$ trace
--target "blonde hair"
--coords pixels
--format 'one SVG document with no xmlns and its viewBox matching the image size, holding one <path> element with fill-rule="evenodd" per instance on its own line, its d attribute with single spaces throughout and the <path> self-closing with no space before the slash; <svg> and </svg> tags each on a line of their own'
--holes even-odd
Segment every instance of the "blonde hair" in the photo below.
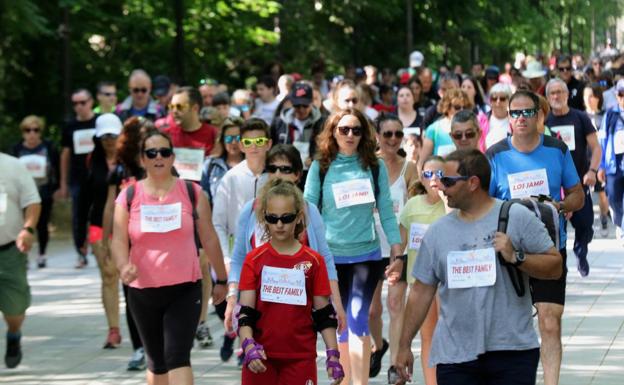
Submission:
<svg viewBox="0 0 624 385">
<path fill-rule="evenodd" d="M 258 195 L 258 199 L 255 211 L 257 222 L 264 227 L 265 231 L 264 240 L 267 241 L 270 239 L 270 235 L 268 225 L 264 219 L 268 202 L 272 198 L 278 196 L 293 198 L 296 213 L 299 217 L 299 221 L 295 224 L 295 232 L 294 236 L 297 240 L 306 227 L 305 207 L 305 203 L 302 192 L 294 183 L 280 178 L 276 178 L 267 182 Z"/>
<path fill-rule="evenodd" d="M 464 91 L 458 88 L 447 90 L 444 94 L 437 107 L 438 112 L 443 115 L 447 115 L 451 108 L 453 100 L 463 100 L 464 109 L 472 109 L 474 106 L 473 102 Z"/>
<path fill-rule="evenodd" d="M 37 125 L 40 129 L 42 132 L 45 128 L 45 124 L 44 119 L 40 117 L 35 115 L 29 115 L 25 117 L 24 117 L 21 122 L 19 126 L 21 131 L 22 130 L 33 125 Z"/>
</svg>

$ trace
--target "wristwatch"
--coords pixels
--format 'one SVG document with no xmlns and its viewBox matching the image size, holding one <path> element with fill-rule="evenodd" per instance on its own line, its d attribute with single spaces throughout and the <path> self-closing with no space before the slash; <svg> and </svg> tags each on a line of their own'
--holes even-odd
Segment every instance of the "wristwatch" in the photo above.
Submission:
<svg viewBox="0 0 624 385">
<path fill-rule="evenodd" d="M 25 230 L 31 234 L 35 235 L 34 234 L 35 232 L 33 228 L 29 226 L 25 226 L 24 228 L 23 226 L 23 230 Z"/>
<path fill-rule="evenodd" d="M 594 172 L 596 175 L 598 172 L 598 170 L 593 168 L 590 168 L 589 170 Z"/>
<path fill-rule="evenodd" d="M 523 250 L 514 250 L 515 259 L 514 266 L 519 266 L 523 264 L 525 262 L 526 258 L 526 257 Z"/>
<path fill-rule="evenodd" d="M 407 259 L 407 254 L 402 254 L 404 255 L 397 255 L 395 258 L 395 260 L 398 259 L 403 261 L 404 263 Z"/>
<path fill-rule="evenodd" d="M 227 285 L 228 282 L 226 278 L 226 280 L 217 280 L 219 279 L 215 280 L 215 285 Z"/>
</svg>

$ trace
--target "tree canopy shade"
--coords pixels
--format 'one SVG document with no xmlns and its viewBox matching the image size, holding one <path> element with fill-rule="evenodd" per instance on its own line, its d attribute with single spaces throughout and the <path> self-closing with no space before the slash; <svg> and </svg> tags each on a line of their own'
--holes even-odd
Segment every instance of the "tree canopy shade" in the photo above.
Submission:
<svg viewBox="0 0 624 385">
<path fill-rule="evenodd" d="M 469 65 L 473 61 L 502 64 L 516 51 L 549 53 L 553 48 L 589 54 L 594 46 L 603 43 L 606 31 L 614 30 L 615 20 L 622 12 L 622 0 L 597 1 L 583 0 L 466 0 L 461 2 L 452 0 L 193 0 L 0 0 L 0 147 L 4 148 L 19 136 L 15 123 L 24 116 L 33 113 L 44 116 L 50 124 L 58 126 L 66 116 L 68 89 L 86 87 L 93 90 L 99 80 L 114 80 L 124 97 L 128 73 L 134 68 L 145 68 L 151 75 L 166 74 L 183 84 L 196 85 L 201 78 L 210 77 L 234 86 L 242 86 L 250 77 L 260 75 L 267 63 L 280 61 L 288 72 L 295 71 L 309 77 L 311 64 L 323 59 L 330 74 L 342 72 L 345 65 L 373 65 L 395 69 L 407 65 L 408 49 L 421 49 L 430 65 L 449 64 Z M 412 47 L 407 47 L 407 14 L 412 14 Z"/>
</svg>

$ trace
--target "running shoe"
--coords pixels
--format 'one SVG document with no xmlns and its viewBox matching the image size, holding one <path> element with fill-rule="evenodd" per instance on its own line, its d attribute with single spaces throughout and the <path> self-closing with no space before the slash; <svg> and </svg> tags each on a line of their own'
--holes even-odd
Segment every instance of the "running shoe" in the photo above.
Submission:
<svg viewBox="0 0 624 385">
<path fill-rule="evenodd" d="M 383 341 L 381 349 L 377 349 L 375 352 L 371 353 L 370 362 L 369 377 L 372 378 L 376 377 L 380 373 L 382 364 L 382 359 L 389 347 L 389 344 L 387 340 L 383 339 Z"/>
<path fill-rule="evenodd" d="M 114 349 L 118 347 L 121 343 L 122 338 L 118 327 L 110 327 L 109 330 L 107 338 L 105 343 L 103 347 L 105 349 Z"/>
<path fill-rule="evenodd" d="M 140 371 L 145 370 L 146 366 L 145 361 L 145 357 L 144 348 L 140 347 L 142 348 L 135 350 L 132 356 L 130 361 L 128 363 L 127 370 L 130 371 Z"/>
<path fill-rule="evenodd" d="M 234 351 L 233 348 L 233 344 L 235 340 L 236 336 L 230 336 L 226 333 L 223 338 L 223 344 L 220 349 L 220 355 L 221 359 L 223 362 L 227 362 L 232 356 Z"/>
<path fill-rule="evenodd" d="M 37 257 L 37 267 L 40 268 L 45 268 L 47 265 L 47 260 L 45 256 L 46 255 L 41 255 Z"/>
<path fill-rule="evenodd" d="M 201 322 L 198 327 L 196 333 L 196 339 L 199 343 L 199 347 L 203 349 L 213 346 L 213 340 L 208 326 L 206 322 Z"/>
<path fill-rule="evenodd" d="M 6 346 L 5 363 L 7 368 L 11 369 L 17 367 L 20 363 L 22 358 L 21 343 L 21 336 L 17 338 L 7 338 Z"/>
<path fill-rule="evenodd" d="M 80 269 L 84 268 L 88 265 L 88 261 L 86 256 L 84 255 L 79 255 L 75 267 L 76 269 Z"/>
<path fill-rule="evenodd" d="M 601 227 L 601 235 L 604 239 L 605 238 L 608 236 L 609 232 L 608 226 L 609 218 L 607 215 L 600 215 Z"/>
</svg>

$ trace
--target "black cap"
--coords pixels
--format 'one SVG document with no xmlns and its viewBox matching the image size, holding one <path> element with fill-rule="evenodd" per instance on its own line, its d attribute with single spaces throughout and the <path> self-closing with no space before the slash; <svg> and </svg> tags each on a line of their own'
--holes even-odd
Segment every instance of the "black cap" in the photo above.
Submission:
<svg viewBox="0 0 624 385">
<path fill-rule="evenodd" d="M 153 94 L 158 97 L 166 95 L 169 92 L 171 83 L 170 78 L 164 75 L 159 75 L 154 78 L 153 85 Z"/>
<path fill-rule="evenodd" d="M 289 97 L 293 105 L 308 105 L 312 104 L 313 96 L 313 92 L 311 86 L 305 83 L 298 82 L 294 84 Z"/>
</svg>

